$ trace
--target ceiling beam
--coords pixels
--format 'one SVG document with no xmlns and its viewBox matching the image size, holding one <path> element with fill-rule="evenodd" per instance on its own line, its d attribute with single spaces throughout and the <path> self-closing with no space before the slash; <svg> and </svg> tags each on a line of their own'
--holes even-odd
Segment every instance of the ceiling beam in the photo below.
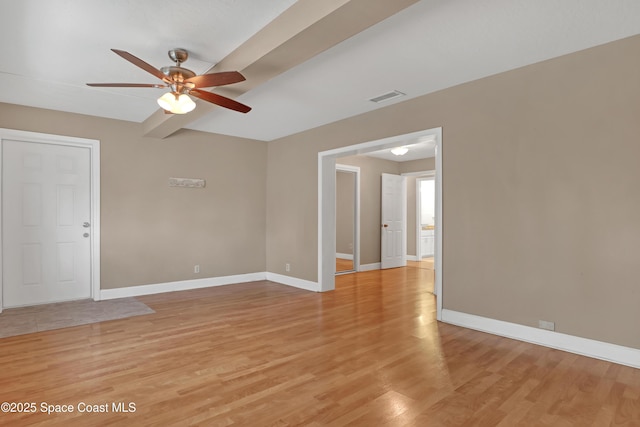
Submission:
<svg viewBox="0 0 640 427">
<path fill-rule="evenodd" d="M 413 4 L 419 0 L 299 0 L 256 34 L 210 69 L 206 73 L 238 70 L 246 77 L 246 81 L 226 87 L 217 88 L 212 92 L 234 98 L 277 76 Z M 160 138 L 165 138 L 212 111 L 216 106 L 207 102 L 196 100 L 197 108 L 188 114 L 180 115 L 165 114 L 160 108 L 143 122 L 143 131 L 145 136 Z"/>
</svg>

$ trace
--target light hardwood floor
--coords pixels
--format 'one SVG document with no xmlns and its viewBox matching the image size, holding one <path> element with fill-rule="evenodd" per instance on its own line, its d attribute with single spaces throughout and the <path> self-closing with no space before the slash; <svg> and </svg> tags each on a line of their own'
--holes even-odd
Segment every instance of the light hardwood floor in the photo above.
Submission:
<svg viewBox="0 0 640 427">
<path fill-rule="evenodd" d="M 407 261 L 407 266 L 432 270 L 434 269 L 434 258 L 432 257 L 427 257 L 425 258 L 424 258 L 419 261 Z"/>
<path fill-rule="evenodd" d="M 353 260 L 344 259 L 338 258 L 336 258 L 336 272 L 340 272 L 349 271 L 353 269 Z"/>
<path fill-rule="evenodd" d="M 640 370 L 639 370 L 435 322 L 435 298 L 430 292 L 432 273 L 428 269 L 409 267 L 338 276 L 336 292 L 318 294 L 268 282 L 252 283 L 141 297 L 157 313 L 127 319 L 0 339 L 0 401 L 74 405 L 75 413 L 59 415 L 0 413 L 0 425 L 123 426 L 158 425 L 327 426 L 636 426 L 640 425 Z M 101 405 L 116 402 L 135 402 L 136 413 L 77 413 L 79 402 Z"/>
<path fill-rule="evenodd" d="M 422 268 L 432 270 L 434 269 L 434 257 L 428 257 L 418 261 L 407 261 L 407 266 L 409 267 Z M 336 258 L 336 272 L 340 273 L 341 272 L 349 271 L 353 269 L 353 261 L 351 260 Z"/>
</svg>

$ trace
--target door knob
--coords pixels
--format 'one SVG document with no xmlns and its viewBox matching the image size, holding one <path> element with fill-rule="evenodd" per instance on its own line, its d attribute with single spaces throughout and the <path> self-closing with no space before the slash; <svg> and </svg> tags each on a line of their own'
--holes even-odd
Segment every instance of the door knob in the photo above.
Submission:
<svg viewBox="0 0 640 427">
<path fill-rule="evenodd" d="M 85 233 L 84 232 L 83 237 L 87 238 L 91 235 L 89 233 Z"/>
<path fill-rule="evenodd" d="M 383 224 L 383 227 L 386 227 L 384 228 L 388 227 L 388 224 Z"/>
<path fill-rule="evenodd" d="M 88 222 L 84 222 L 83 225 L 84 228 L 88 228 L 90 227 L 90 223 Z"/>
</svg>

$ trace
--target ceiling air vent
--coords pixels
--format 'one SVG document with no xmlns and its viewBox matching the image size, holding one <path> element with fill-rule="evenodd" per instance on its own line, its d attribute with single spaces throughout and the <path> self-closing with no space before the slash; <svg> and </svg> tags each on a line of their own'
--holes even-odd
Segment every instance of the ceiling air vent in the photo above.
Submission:
<svg viewBox="0 0 640 427">
<path fill-rule="evenodd" d="M 405 94 L 396 90 L 389 92 L 375 97 L 370 99 L 369 100 L 373 102 L 378 103 L 390 100 L 399 97 L 404 96 Z"/>
</svg>

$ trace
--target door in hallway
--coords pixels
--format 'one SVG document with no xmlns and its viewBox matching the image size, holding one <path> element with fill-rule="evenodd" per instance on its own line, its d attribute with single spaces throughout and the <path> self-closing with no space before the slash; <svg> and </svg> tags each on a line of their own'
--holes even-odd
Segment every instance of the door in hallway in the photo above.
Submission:
<svg viewBox="0 0 640 427">
<path fill-rule="evenodd" d="M 381 211 L 381 269 L 406 266 L 406 182 L 405 177 L 397 175 L 383 173 L 382 178 Z"/>
</svg>

